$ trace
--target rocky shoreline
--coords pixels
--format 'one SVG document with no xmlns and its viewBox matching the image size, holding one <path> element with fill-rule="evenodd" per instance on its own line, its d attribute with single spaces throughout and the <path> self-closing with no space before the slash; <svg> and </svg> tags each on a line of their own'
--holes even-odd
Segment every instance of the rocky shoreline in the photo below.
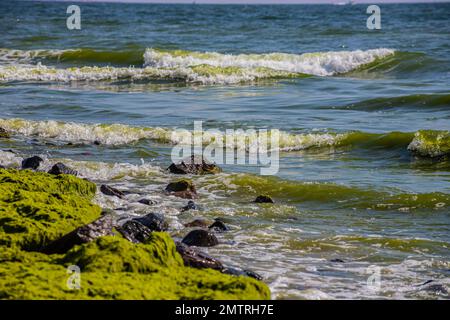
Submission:
<svg viewBox="0 0 450 320">
<path fill-rule="evenodd" d="M 108 196 L 122 198 L 126 195 L 121 191 L 108 185 L 98 186 L 93 182 L 77 177 L 77 172 L 62 163 L 57 163 L 47 172 L 40 172 L 39 168 L 42 158 L 36 156 L 22 160 L 22 169 L 0 168 L 0 244 L 2 248 L 0 256 L 0 299 L 7 299 L 270 299 L 270 289 L 261 281 L 262 277 L 253 271 L 227 266 L 198 248 L 220 244 L 215 234 L 229 230 L 220 217 L 211 222 L 198 218 L 184 226 L 190 230 L 183 239 L 171 238 L 169 225 L 163 214 L 151 212 L 143 216 L 119 219 L 117 215 L 92 203 L 97 190 Z M 212 174 L 220 172 L 220 168 L 203 160 L 199 162 L 193 157 L 178 164 L 173 164 L 167 169 L 175 176 L 182 174 Z M 166 195 L 195 200 L 198 196 L 195 187 L 189 179 L 175 179 L 164 188 Z M 66 287 L 69 276 L 67 268 L 74 265 L 80 268 L 81 288 L 73 290 Z M 181 212 L 198 208 L 194 200 L 190 200 Z M 152 207 L 152 200 L 144 198 L 138 202 Z M 268 197 L 261 197 L 257 202 Z"/>
</svg>

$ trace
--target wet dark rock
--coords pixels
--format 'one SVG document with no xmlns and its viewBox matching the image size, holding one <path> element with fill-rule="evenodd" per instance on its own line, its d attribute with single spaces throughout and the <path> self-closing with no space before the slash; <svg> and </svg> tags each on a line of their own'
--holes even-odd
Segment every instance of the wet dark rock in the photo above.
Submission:
<svg viewBox="0 0 450 320">
<path fill-rule="evenodd" d="M 266 195 L 260 195 L 253 201 L 256 203 L 274 203 L 274 202 L 270 196 Z"/>
<path fill-rule="evenodd" d="M 209 247 L 214 246 L 219 244 L 219 242 L 216 236 L 210 232 L 205 230 L 198 229 L 190 232 L 183 238 L 182 243 L 183 243 L 189 246 L 194 246 Z"/>
<path fill-rule="evenodd" d="M 139 217 L 132 219 L 142 224 L 148 228 L 152 231 L 164 231 L 168 230 L 169 225 L 162 214 L 156 213 L 150 213 L 142 217 Z"/>
<path fill-rule="evenodd" d="M 215 231 L 223 232 L 224 231 L 228 231 L 229 229 L 225 224 L 225 223 L 220 220 L 217 220 L 212 224 L 207 228 L 214 230 Z"/>
<path fill-rule="evenodd" d="M 139 201 L 137 202 L 142 204 L 151 206 L 152 205 L 156 205 L 157 203 L 157 201 L 149 199 L 144 199 L 146 198 L 142 199 L 138 200 Z"/>
<path fill-rule="evenodd" d="M 27 158 L 22 161 L 22 169 L 31 169 L 36 170 L 39 166 L 42 161 L 44 161 L 41 157 L 37 156 L 32 156 L 34 157 Z"/>
<path fill-rule="evenodd" d="M 345 263 L 345 261 L 341 259 L 337 258 L 335 259 L 331 259 L 330 262 L 337 263 Z"/>
<path fill-rule="evenodd" d="M 137 221 L 132 219 L 133 220 L 126 221 L 122 226 L 116 227 L 117 231 L 121 233 L 123 237 L 130 241 L 134 243 L 139 243 L 144 242 L 150 237 L 152 230 L 151 230 L 147 227 L 141 223 Z"/>
<path fill-rule="evenodd" d="M 187 205 L 181 208 L 181 212 L 184 212 L 190 210 L 198 210 L 198 208 L 194 201 L 190 200 Z"/>
<path fill-rule="evenodd" d="M 114 235 L 113 229 L 115 225 L 114 219 L 112 215 L 107 214 L 92 222 L 86 225 L 80 227 L 58 239 L 49 244 L 46 248 L 42 251 L 49 254 L 58 253 L 64 253 L 66 252 L 76 245 L 78 245 L 92 241 L 97 238 L 103 236 L 107 236 Z"/>
<path fill-rule="evenodd" d="M 194 227 L 207 228 L 210 224 L 211 223 L 206 220 L 202 219 L 196 219 L 192 221 L 183 225 L 186 227 Z"/>
<path fill-rule="evenodd" d="M 10 136 L 9 132 L 5 129 L 1 127 L 0 128 L 0 138 L 10 138 Z"/>
<path fill-rule="evenodd" d="M 196 189 L 192 182 L 188 180 L 182 179 L 168 184 L 165 189 L 165 191 L 172 195 L 183 198 L 188 199 L 192 199 L 197 198 L 197 194 Z"/>
<path fill-rule="evenodd" d="M 224 267 L 221 271 L 226 274 L 237 276 L 246 276 L 254 278 L 258 280 L 263 280 L 263 277 L 255 272 L 254 272 L 250 270 L 239 269 L 230 267 Z"/>
<path fill-rule="evenodd" d="M 77 176 L 78 174 L 78 172 L 66 166 L 65 164 L 61 163 L 57 163 L 47 172 L 54 175 L 67 174 Z"/>
<path fill-rule="evenodd" d="M 121 191 L 115 188 L 105 185 L 101 185 L 100 190 L 103 194 L 111 196 L 115 196 L 119 198 L 123 198 L 124 197 L 124 193 Z"/>
<path fill-rule="evenodd" d="M 444 285 L 440 284 L 429 284 L 422 287 L 421 290 L 433 293 L 437 295 L 448 295 L 449 293 L 447 289 Z"/>
<path fill-rule="evenodd" d="M 95 145 L 101 145 L 101 142 L 97 140 L 96 140 L 92 143 Z"/>
<path fill-rule="evenodd" d="M 183 259 L 185 265 L 190 267 L 199 268 L 209 268 L 217 270 L 222 270 L 224 265 L 218 260 L 197 249 L 197 248 L 190 247 L 180 242 L 176 242 L 176 249 Z"/>
<path fill-rule="evenodd" d="M 178 164 L 173 163 L 167 168 L 171 173 L 178 174 L 213 174 L 221 172 L 221 169 L 215 164 L 210 162 L 201 156 L 196 155 L 192 155 L 184 159 Z"/>
</svg>

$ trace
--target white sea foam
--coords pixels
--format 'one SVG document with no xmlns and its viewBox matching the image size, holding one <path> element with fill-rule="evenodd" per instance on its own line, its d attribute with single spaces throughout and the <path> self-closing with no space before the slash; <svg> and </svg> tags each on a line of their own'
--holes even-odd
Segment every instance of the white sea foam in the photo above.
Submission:
<svg viewBox="0 0 450 320">
<path fill-rule="evenodd" d="M 8 151 L 0 150 L 0 165 L 6 167 L 18 167 L 20 166 L 23 159 L 23 158 L 16 154 L 12 152 Z"/>
</svg>

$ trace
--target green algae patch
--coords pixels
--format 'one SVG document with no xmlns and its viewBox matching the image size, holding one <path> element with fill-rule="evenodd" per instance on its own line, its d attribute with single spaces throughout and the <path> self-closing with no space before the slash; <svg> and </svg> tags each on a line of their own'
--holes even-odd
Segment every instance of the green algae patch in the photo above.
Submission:
<svg viewBox="0 0 450 320">
<path fill-rule="evenodd" d="M 95 196 L 96 188 L 95 184 L 69 175 L 52 175 L 45 173 L 37 172 L 0 169 L 0 245 L 9 247 L 16 246 L 26 250 L 40 250 L 50 242 L 77 228 L 94 220 L 100 216 L 101 208 L 91 203 L 91 199 Z"/>
<path fill-rule="evenodd" d="M 252 278 L 226 275 L 214 270 L 196 269 L 184 266 L 181 257 L 176 251 L 175 244 L 168 234 L 155 232 L 145 244 L 134 244 L 120 237 L 102 237 L 93 242 L 77 246 L 64 255 L 47 255 L 39 253 L 21 251 L 10 247 L 6 253 L 0 254 L 0 298 L 5 299 L 266 299 L 270 298 L 270 291 L 266 285 Z M 66 285 L 72 274 L 68 273 L 67 266 L 76 265 L 80 268 L 80 289 L 71 289 Z"/>
<path fill-rule="evenodd" d="M 94 241 L 81 246 L 78 246 L 67 253 L 63 261 L 72 265 L 78 265 L 83 271 L 94 272 L 100 270 L 107 272 L 132 272 L 149 273 L 154 272 L 163 267 L 170 268 L 183 266 L 183 261 L 176 251 L 175 244 L 168 234 L 163 233 L 153 232 L 150 237 L 147 244 L 135 244 L 129 241 L 119 237 L 101 237 Z"/>
</svg>

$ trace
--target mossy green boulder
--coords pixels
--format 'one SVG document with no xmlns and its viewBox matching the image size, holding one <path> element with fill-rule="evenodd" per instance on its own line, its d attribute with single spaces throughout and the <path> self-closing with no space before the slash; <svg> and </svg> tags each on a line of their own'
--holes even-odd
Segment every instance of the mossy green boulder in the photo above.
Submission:
<svg viewBox="0 0 450 320">
<path fill-rule="evenodd" d="M 99 237 L 94 241 L 76 246 L 64 254 L 49 255 L 36 251 L 53 240 L 97 218 L 100 214 L 100 208 L 90 202 L 95 193 L 96 188 L 93 183 L 68 175 L 55 176 L 26 170 L 22 171 L 0 169 L 0 299 L 266 299 L 270 298 L 270 291 L 265 284 L 252 278 L 226 275 L 211 269 L 196 269 L 185 266 L 169 234 L 155 231 L 145 243 L 135 244 L 117 235 L 113 236 Z M 75 274 L 70 273 L 68 268 L 75 265 L 80 268 L 80 288 L 71 288 L 68 284 Z"/>
<path fill-rule="evenodd" d="M 11 170 L 0 170 L 0 246 L 18 246 L 26 250 L 39 250 L 52 241 L 57 239 L 76 228 L 92 221 L 99 217 L 101 213 L 101 208 L 91 203 L 96 191 L 96 184 L 68 175 L 60 175 L 56 176 L 38 172 Z"/>
</svg>

